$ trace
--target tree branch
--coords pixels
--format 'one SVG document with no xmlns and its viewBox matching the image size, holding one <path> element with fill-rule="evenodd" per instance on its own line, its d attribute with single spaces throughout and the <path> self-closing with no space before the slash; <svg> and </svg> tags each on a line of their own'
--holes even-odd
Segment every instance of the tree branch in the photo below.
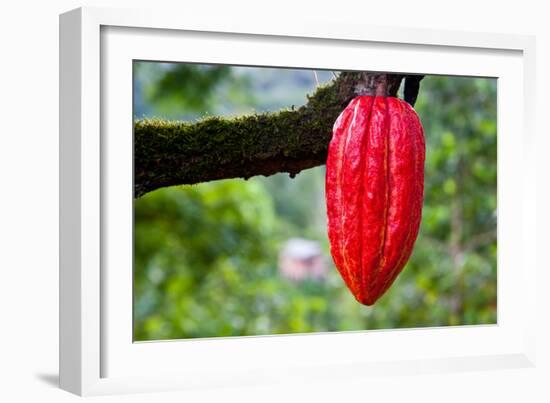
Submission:
<svg viewBox="0 0 550 403">
<path fill-rule="evenodd" d="M 404 93 L 404 97 L 405 101 L 409 103 L 412 107 L 415 104 L 418 94 L 420 86 L 420 82 L 424 77 L 424 75 L 406 75 L 405 78 Z"/>
<path fill-rule="evenodd" d="M 136 120 L 134 124 L 134 159 L 135 169 L 134 196 L 139 197 L 150 191 L 167 186 L 196 183 L 227 178 L 247 178 L 257 175 L 270 175 L 280 172 L 288 172 L 292 177 L 302 170 L 325 164 L 328 145 L 332 136 L 332 125 L 342 110 L 357 95 L 396 95 L 403 75 L 359 72 L 342 72 L 331 85 L 321 87 L 309 98 L 306 105 L 274 113 L 266 113 L 234 118 L 209 117 L 193 123 L 150 119 Z"/>
</svg>

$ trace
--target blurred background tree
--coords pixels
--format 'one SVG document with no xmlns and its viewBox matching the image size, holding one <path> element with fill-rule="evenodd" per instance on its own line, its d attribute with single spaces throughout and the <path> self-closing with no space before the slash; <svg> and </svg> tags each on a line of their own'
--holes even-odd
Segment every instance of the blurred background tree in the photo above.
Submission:
<svg viewBox="0 0 550 403">
<path fill-rule="evenodd" d="M 423 121 L 427 143 L 425 198 L 421 230 L 411 259 L 390 290 L 372 307 L 361 306 L 348 291 L 332 263 L 328 247 L 324 193 L 324 166 L 304 171 L 293 179 L 284 174 L 269 176 L 215 181 L 194 185 L 159 189 L 135 200 L 135 224 L 134 333 L 136 340 L 249 335 L 496 323 L 496 79 L 425 76 L 415 108 Z M 307 93 L 333 78 L 333 72 L 304 70 L 134 62 L 134 113 L 136 118 L 147 117 L 192 120 L 208 115 L 237 115 L 260 111 L 275 111 L 305 102 Z M 298 256 L 309 263 L 313 257 L 324 269 L 320 275 L 289 278 L 280 269 L 297 256 L 291 245 L 307 245 L 289 241 L 297 238 L 315 241 L 319 247 L 319 256 Z"/>
</svg>

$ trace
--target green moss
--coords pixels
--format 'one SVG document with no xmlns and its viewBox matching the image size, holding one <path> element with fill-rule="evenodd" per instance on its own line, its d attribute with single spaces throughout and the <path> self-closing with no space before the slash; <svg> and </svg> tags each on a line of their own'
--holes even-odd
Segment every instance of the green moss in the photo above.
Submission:
<svg viewBox="0 0 550 403">
<path fill-rule="evenodd" d="M 160 187 L 178 184 L 190 184 L 223 178 L 236 177 L 247 178 L 256 175 L 269 175 L 279 172 L 297 173 L 301 170 L 325 163 L 328 144 L 332 135 L 331 131 L 334 121 L 350 99 L 354 96 L 353 89 L 359 79 L 358 73 L 343 73 L 332 84 L 319 87 L 314 94 L 308 97 L 308 103 L 296 109 L 287 109 L 274 113 L 265 113 L 231 118 L 209 117 L 193 122 L 170 121 L 158 119 L 137 119 L 134 124 L 135 192 L 136 197 Z"/>
</svg>

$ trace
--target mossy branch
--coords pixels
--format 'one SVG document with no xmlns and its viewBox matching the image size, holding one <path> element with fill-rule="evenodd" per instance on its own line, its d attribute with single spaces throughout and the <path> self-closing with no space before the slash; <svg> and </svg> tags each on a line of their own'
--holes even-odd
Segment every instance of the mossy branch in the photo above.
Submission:
<svg viewBox="0 0 550 403">
<path fill-rule="evenodd" d="M 332 135 L 332 127 L 337 117 L 350 100 L 357 95 L 375 94 L 382 84 L 389 95 L 395 96 L 403 76 L 357 72 L 343 72 L 329 85 L 320 87 L 309 97 L 306 105 L 274 113 L 265 113 L 233 118 L 209 117 L 193 123 L 152 119 L 136 120 L 134 126 L 134 160 L 135 164 L 134 195 L 139 197 L 148 192 L 166 186 L 197 183 L 226 178 L 247 178 L 257 175 L 270 175 L 280 172 L 287 172 L 292 176 L 305 169 L 325 164 L 328 145 Z"/>
</svg>

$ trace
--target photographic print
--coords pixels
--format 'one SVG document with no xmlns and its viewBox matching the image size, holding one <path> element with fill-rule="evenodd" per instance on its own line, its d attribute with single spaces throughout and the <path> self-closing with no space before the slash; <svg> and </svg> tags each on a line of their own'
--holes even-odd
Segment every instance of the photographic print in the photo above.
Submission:
<svg viewBox="0 0 550 403">
<path fill-rule="evenodd" d="M 141 61 L 133 61 L 134 163 L 134 311 L 134 341 L 352 331 L 424 327 L 496 324 L 497 314 L 497 79 L 488 78 L 357 71 L 342 71 Z"/>
</svg>

